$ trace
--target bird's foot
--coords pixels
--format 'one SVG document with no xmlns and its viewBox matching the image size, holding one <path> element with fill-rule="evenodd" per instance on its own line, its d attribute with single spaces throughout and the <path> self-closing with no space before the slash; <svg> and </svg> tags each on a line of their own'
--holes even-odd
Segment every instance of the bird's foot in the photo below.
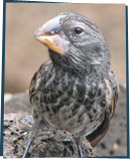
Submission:
<svg viewBox="0 0 130 159">
<path fill-rule="evenodd" d="M 94 156 L 95 156 L 96 150 L 92 147 L 90 143 L 86 143 L 85 146 L 86 155 L 87 154 L 89 155 L 85 156 L 83 157 Z"/>
</svg>

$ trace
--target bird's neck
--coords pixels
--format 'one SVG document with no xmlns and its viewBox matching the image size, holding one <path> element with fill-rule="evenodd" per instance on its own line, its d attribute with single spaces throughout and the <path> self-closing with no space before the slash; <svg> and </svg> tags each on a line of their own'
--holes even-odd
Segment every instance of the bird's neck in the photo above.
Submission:
<svg viewBox="0 0 130 159">
<path fill-rule="evenodd" d="M 94 76 L 92 75 L 97 76 L 101 76 L 99 77 L 106 75 L 104 74 L 108 74 L 110 68 L 107 68 L 98 64 L 99 63 L 95 64 L 97 63 L 92 64 L 88 62 L 86 62 L 86 64 L 74 63 L 68 58 L 66 56 L 62 56 L 56 53 L 51 50 L 49 50 L 49 52 L 51 60 L 55 67 L 57 67 L 57 68 L 62 70 L 66 72 L 68 72 L 74 75 L 85 76 L 87 75 Z"/>
</svg>

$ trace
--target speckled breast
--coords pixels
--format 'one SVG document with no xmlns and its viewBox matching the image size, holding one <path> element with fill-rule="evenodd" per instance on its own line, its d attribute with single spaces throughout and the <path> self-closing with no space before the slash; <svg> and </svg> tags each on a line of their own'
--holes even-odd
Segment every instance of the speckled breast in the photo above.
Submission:
<svg viewBox="0 0 130 159">
<path fill-rule="evenodd" d="M 60 72 L 57 70 L 52 70 L 52 71 L 44 73 L 44 75 L 40 74 L 41 75 L 37 75 L 37 81 L 35 85 L 35 93 L 32 98 L 33 110 L 33 116 L 35 121 L 40 120 L 46 120 L 47 126 L 51 126 L 56 128 L 57 129 L 61 129 L 66 130 L 75 134 L 86 135 L 90 134 L 93 131 L 98 127 L 103 120 L 104 119 L 104 115 L 106 103 L 106 102 L 103 101 L 104 92 L 103 94 L 103 84 L 96 80 L 97 79 L 89 80 L 91 79 L 86 77 L 84 78 L 78 77 L 78 78 L 71 74 L 67 72 Z"/>
</svg>

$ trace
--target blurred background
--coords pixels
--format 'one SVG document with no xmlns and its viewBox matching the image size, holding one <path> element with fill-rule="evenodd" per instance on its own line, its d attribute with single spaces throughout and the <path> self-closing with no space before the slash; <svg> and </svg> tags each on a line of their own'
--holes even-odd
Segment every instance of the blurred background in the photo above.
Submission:
<svg viewBox="0 0 130 159">
<path fill-rule="evenodd" d="M 48 59 L 48 55 L 47 48 L 35 40 L 34 41 L 33 35 L 34 31 L 44 23 L 58 14 L 62 12 L 69 11 L 75 12 L 83 15 L 87 17 L 95 23 L 101 30 L 104 34 L 108 43 L 111 55 L 112 70 L 113 70 L 119 83 L 126 83 L 126 45 L 125 14 L 125 5 L 117 4 L 82 4 L 60 3 L 7 3 L 6 10 L 6 38 L 5 61 L 5 92 L 12 93 L 21 92 L 27 90 L 29 86 L 32 77 L 34 73 L 44 61 Z"/>
<path fill-rule="evenodd" d="M 5 93 L 17 93 L 6 101 L 4 107 L 5 114 L 8 113 L 16 113 L 18 116 L 21 112 L 23 116 L 26 114 L 31 114 L 31 106 L 29 103 L 29 98 L 27 93 L 18 93 L 21 92 L 25 92 L 28 88 L 32 77 L 34 73 L 44 61 L 48 59 L 48 55 L 47 48 L 35 40 L 33 38 L 33 34 L 37 28 L 47 21 L 51 18 L 62 12 L 70 11 L 75 12 L 81 14 L 85 16 L 94 22 L 100 28 L 104 35 L 108 43 L 111 55 L 111 66 L 120 85 L 120 89 L 119 100 L 117 108 L 113 119 L 111 122 L 110 128 L 107 134 L 97 147 L 97 156 L 127 156 L 127 147 L 126 114 L 126 88 L 124 87 L 126 83 L 126 29 L 125 4 L 82 4 L 60 3 L 7 3 L 6 10 L 6 32 L 5 65 Z"/>
</svg>

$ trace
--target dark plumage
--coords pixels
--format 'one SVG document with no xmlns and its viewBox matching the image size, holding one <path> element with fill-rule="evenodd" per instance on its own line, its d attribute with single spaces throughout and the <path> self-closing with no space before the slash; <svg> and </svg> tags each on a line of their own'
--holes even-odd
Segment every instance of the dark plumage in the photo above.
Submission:
<svg viewBox="0 0 130 159">
<path fill-rule="evenodd" d="M 118 93 L 118 86 L 114 76 L 110 68 L 110 56 L 108 47 L 103 35 L 96 25 L 89 20 L 87 18 L 77 14 L 69 12 L 65 13 L 61 13 L 56 17 L 45 24 L 35 32 L 34 36 L 37 40 L 46 45 L 49 49 L 50 60 L 42 64 L 38 71 L 34 75 L 31 82 L 29 90 L 30 96 L 30 101 L 33 106 L 33 115 L 35 123 L 34 123 L 30 139 L 32 141 L 35 137 L 37 133 L 37 129 L 39 129 L 41 124 L 45 125 L 50 128 L 66 130 L 74 134 L 76 138 L 78 146 L 82 144 L 84 137 L 90 142 L 91 146 L 95 146 L 106 133 L 109 127 L 110 120 L 113 116 L 117 99 Z M 24 158 L 26 154 L 25 151 Z"/>
</svg>

